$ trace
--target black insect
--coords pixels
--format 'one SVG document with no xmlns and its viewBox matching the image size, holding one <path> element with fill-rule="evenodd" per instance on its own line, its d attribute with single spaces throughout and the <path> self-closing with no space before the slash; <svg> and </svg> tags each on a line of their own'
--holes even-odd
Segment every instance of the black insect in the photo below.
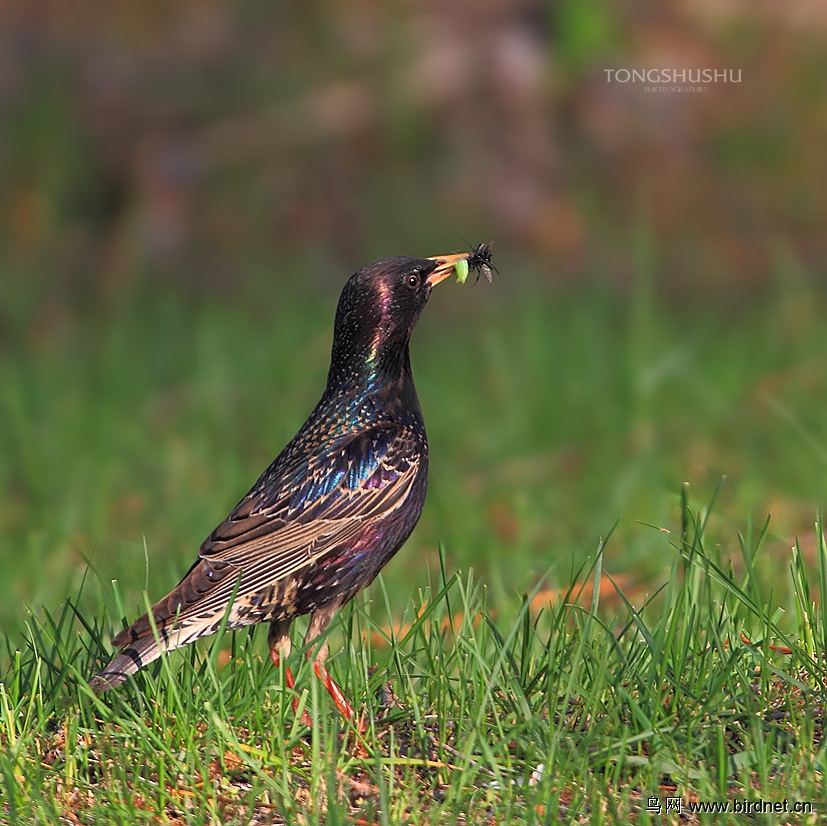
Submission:
<svg viewBox="0 0 827 826">
<path fill-rule="evenodd" d="M 498 270 L 492 263 L 492 253 L 490 244 L 480 243 L 473 251 L 467 260 L 469 268 L 477 273 L 475 284 L 479 279 L 481 273 L 490 284 L 492 281 L 492 270 L 499 274 Z"/>
</svg>

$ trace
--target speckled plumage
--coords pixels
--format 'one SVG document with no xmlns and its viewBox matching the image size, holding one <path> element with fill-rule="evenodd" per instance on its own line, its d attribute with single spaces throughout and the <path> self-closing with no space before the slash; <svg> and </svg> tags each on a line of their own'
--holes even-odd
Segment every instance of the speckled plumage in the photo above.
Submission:
<svg viewBox="0 0 827 826">
<path fill-rule="evenodd" d="M 289 623 L 298 616 L 313 614 L 306 643 L 321 635 L 334 613 L 372 580 L 407 539 L 421 515 L 427 487 L 428 444 L 411 371 L 409 351 L 410 335 L 433 286 L 449 274 L 456 255 L 433 259 L 388 258 L 369 265 L 352 276 L 343 289 L 337 309 L 330 370 L 324 394 L 301 429 L 228 516 L 202 544 L 197 560 L 178 586 L 151 609 L 158 640 L 146 614 L 113 639 L 120 652 L 92 681 L 97 692 L 112 688 L 161 655 L 217 631 L 229 608 L 227 627 L 233 629 L 261 622 L 271 622 L 269 641 L 274 662 L 290 654 Z M 317 674 L 326 654 L 325 645 L 317 654 Z"/>
</svg>

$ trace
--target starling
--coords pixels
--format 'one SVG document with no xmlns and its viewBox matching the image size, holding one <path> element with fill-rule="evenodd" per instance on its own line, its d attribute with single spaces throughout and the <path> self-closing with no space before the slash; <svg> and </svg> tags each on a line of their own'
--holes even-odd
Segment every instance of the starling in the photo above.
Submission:
<svg viewBox="0 0 827 826">
<path fill-rule="evenodd" d="M 478 253 L 474 251 L 431 258 L 398 257 L 383 259 L 356 272 L 343 287 L 336 312 L 331 361 L 325 392 L 303 426 L 228 516 L 201 545 L 197 559 L 178 586 L 151 609 L 112 640 L 120 652 L 90 683 L 97 693 L 115 687 L 164 653 L 216 632 L 226 616 L 228 630 L 269 621 L 268 646 L 275 666 L 290 654 L 289 626 L 296 617 L 311 614 L 305 641 L 306 654 L 314 657 L 314 669 L 342 714 L 351 720 L 354 711 L 326 670 L 327 641 L 313 651 L 313 643 L 324 632 L 334 614 L 372 580 L 409 537 L 422 512 L 427 488 L 428 444 L 410 365 L 409 340 L 433 286 L 453 274 L 457 264 Z M 284 668 L 288 687 L 295 685 L 290 668 Z"/>
</svg>

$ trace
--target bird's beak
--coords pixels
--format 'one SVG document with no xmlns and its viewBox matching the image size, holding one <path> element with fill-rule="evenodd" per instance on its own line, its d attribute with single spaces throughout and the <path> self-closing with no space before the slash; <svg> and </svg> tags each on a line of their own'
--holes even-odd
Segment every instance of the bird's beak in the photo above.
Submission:
<svg viewBox="0 0 827 826">
<path fill-rule="evenodd" d="M 428 285 L 432 287 L 454 274 L 456 264 L 461 261 L 469 259 L 473 254 L 473 250 L 469 252 L 430 257 L 428 260 L 437 262 L 437 267 L 432 272 L 427 280 Z"/>
</svg>

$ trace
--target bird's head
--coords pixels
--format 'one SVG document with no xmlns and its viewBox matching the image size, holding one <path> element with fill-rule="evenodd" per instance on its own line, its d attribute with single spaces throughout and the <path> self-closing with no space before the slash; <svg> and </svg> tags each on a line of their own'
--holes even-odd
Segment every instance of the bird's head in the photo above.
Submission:
<svg viewBox="0 0 827 826">
<path fill-rule="evenodd" d="M 366 266 L 353 275 L 342 289 L 335 320 L 330 382 L 366 373 L 392 379 L 409 366 L 408 347 L 412 331 L 435 285 L 452 274 L 458 261 L 469 259 L 470 252 L 430 258 L 398 257 L 382 259 Z"/>
</svg>

